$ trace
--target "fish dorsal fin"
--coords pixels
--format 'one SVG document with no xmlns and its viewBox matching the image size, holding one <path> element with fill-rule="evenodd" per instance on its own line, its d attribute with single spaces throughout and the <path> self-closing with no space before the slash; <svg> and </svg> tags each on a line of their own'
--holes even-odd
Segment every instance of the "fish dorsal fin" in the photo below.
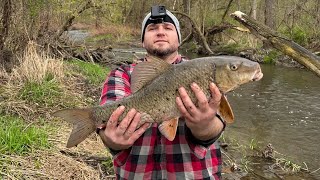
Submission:
<svg viewBox="0 0 320 180">
<path fill-rule="evenodd" d="M 228 123 L 233 123 L 234 121 L 234 115 L 230 105 L 225 95 L 222 95 L 221 98 L 219 109 L 219 113 L 222 118 Z"/>
<path fill-rule="evenodd" d="M 178 122 L 179 117 L 175 117 L 177 118 L 170 119 L 172 120 L 164 121 L 160 124 L 158 128 L 162 135 L 166 137 L 169 141 L 173 141 L 176 135 L 177 130 Z"/>
<path fill-rule="evenodd" d="M 147 61 L 138 63 L 135 67 L 132 73 L 131 78 L 131 92 L 134 93 L 136 92 L 150 82 L 156 77 L 163 73 L 172 66 L 172 65 L 163 60 L 153 56 L 149 56 Z"/>
</svg>

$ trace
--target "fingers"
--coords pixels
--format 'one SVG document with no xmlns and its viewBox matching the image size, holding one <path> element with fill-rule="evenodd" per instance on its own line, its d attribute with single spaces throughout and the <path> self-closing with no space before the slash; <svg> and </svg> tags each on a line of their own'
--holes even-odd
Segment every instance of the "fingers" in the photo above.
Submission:
<svg viewBox="0 0 320 180">
<path fill-rule="evenodd" d="M 135 131 L 137 127 L 138 123 L 139 124 L 141 116 L 141 114 L 137 112 L 134 117 L 128 128 L 126 130 L 124 134 L 125 139 L 129 139 Z"/>
<path fill-rule="evenodd" d="M 117 128 L 115 132 L 117 136 L 120 136 L 124 134 L 129 126 L 131 122 L 135 116 L 137 112 L 135 109 L 130 109 L 130 111 L 126 114 L 125 118 L 121 121 Z"/>
<path fill-rule="evenodd" d="M 130 110 L 123 119 L 119 119 L 124 112 L 125 112 L 125 108 L 124 106 L 120 106 L 114 111 L 110 117 L 106 126 L 106 129 L 103 131 L 99 131 L 99 135 L 100 135 L 103 142 L 106 146 L 115 150 L 121 150 L 126 149 L 132 146 L 137 139 L 149 128 L 150 123 L 146 123 L 140 127 L 141 128 L 136 129 L 139 124 L 140 124 L 141 118 L 141 114 L 139 113 L 134 109 L 130 109 Z"/>
<path fill-rule="evenodd" d="M 112 114 L 109 119 L 107 124 L 107 128 L 111 128 L 115 129 L 117 126 L 118 120 L 123 113 L 125 109 L 125 107 L 123 106 L 119 106 Z"/>
<path fill-rule="evenodd" d="M 209 102 L 207 97 L 203 90 L 195 83 L 191 83 L 191 89 L 193 92 L 197 102 L 197 106 L 193 103 L 187 92 L 185 88 L 181 87 L 180 89 L 179 87 L 179 93 L 180 97 L 177 97 L 176 100 L 177 107 L 179 110 L 182 116 L 183 116 L 190 120 L 195 119 L 199 119 L 198 117 L 202 117 L 210 116 L 213 114 L 215 114 L 220 103 L 221 98 L 221 94 L 218 88 L 214 83 L 210 83 L 209 88 L 210 88 L 211 96 L 212 97 Z"/>
<path fill-rule="evenodd" d="M 177 106 L 180 111 L 182 115 L 188 118 L 190 115 L 190 117 L 195 116 L 200 112 L 206 111 L 206 110 L 208 107 L 208 102 L 207 98 L 205 94 L 202 90 L 196 83 L 192 83 L 191 86 L 191 88 L 197 100 L 198 107 L 196 107 L 187 93 L 185 88 L 181 87 L 180 89 L 179 87 L 179 93 L 180 97 L 176 99 Z"/>
<path fill-rule="evenodd" d="M 176 101 L 177 107 L 180 112 L 180 114 L 184 117 L 188 119 L 191 119 L 192 117 L 189 113 L 187 109 L 186 109 L 182 100 L 180 97 L 176 97 Z"/>
<path fill-rule="evenodd" d="M 191 85 L 191 89 L 192 89 L 196 97 L 199 109 L 202 111 L 206 108 L 208 107 L 208 100 L 205 94 L 201 89 L 196 83 L 192 83 Z"/>
<path fill-rule="evenodd" d="M 191 115 L 195 113 L 196 113 L 197 109 L 196 107 L 189 96 L 185 88 L 184 87 L 180 87 L 178 91 L 179 91 L 179 93 L 181 101 L 179 105 L 182 110 L 183 108 L 187 110 L 190 114 Z M 182 101 L 182 105 L 181 103 Z M 182 107 L 183 106 L 185 107 Z"/>
<path fill-rule="evenodd" d="M 209 102 L 209 106 L 213 108 L 217 108 L 220 105 L 221 97 L 222 96 L 220 91 L 217 86 L 213 83 L 210 83 L 209 87 L 211 92 L 211 98 Z"/>
<path fill-rule="evenodd" d="M 150 123 L 146 123 L 144 124 L 139 128 L 135 131 L 134 132 L 130 137 L 130 140 L 133 144 L 146 130 L 150 127 Z"/>
</svg>

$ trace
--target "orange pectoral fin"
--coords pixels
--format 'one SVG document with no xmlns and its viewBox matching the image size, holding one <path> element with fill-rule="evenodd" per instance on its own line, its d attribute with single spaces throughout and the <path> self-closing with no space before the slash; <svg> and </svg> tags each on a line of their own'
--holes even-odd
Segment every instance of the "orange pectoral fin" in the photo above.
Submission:
<svg viewBox="0 0 320 180">
<path fill-rule="evenodd" d="M 178 119 L 180 118 L 176 117 L 178 118 L 174 118 L 170 120 L 162 122 L 159 126 L 158 128 L 162 135 L 166 137 L 169 141 L 173 141 L 174 137 L 175 138 L 177 130 L 178 123 Z"/>
<path fill-rule="evenodd" d="M 234 115 L 230 105 L 225 95 L 222 95 L 220 103 L 219 112 L 221 117 L 228 123 L 233 123 L 234 121 Z"/>
</svg>

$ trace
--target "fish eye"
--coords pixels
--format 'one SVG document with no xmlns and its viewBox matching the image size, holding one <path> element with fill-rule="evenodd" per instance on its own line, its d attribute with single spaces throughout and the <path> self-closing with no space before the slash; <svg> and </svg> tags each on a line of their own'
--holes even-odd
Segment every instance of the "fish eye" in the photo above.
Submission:
<svg viewBox="0 0 320 180">
<path fill-rule="evenodd" d="M 230 69 L 234 71 L 238 69 L 238 68 L 239 67 L 234 64 L 230 64 Z"/>
</svg>

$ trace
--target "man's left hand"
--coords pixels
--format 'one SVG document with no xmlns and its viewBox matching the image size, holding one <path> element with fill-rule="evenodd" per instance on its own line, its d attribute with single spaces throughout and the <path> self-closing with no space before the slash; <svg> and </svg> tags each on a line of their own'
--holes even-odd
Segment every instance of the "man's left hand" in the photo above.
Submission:
<svg viewBox="0 0 320 180">
<path fill-rule="evenodd" d="M 218 88 L 214 83 L 210 83 L 211 99 L 209 101 L 204 93 L 201 89 L 196 83 L 192 83 L 191 88 L 194 93 L 197 100 L 197 106 L 192 102 L 185 88 L 180 86 L 179 91 L 180 97 L 176 97 L 176 103 L 179 110 L 182 116 L 185 117 L 186 124 L 191 131 L 194 136 L 200 140 L 207 140 L 211 139 L 215 137 L 222 131 L 223 127 L 223 123 L 216 116 L 220 103 L 221 98 L 221 94 Z"/>
</svg>

